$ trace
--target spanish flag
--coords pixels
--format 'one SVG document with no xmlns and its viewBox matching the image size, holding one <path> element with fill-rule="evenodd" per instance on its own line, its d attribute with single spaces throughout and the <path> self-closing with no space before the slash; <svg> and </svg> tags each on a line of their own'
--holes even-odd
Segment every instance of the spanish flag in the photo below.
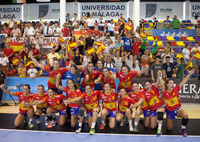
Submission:
<svg viewBox="0 0 200 142">
<path fill-rule="evenodd" d="M 101 42 L 96 41 L 94 44 L 95 45 L 99 47 L 101 46 Z"/>
<path fill-rule="evenodd" d="M 21 42 L 9 42 L 11 47 L 13 47 L 13 50 L 16 52 L 20 51 L 21 48 L 23 48 L 22 44 L 24 43 Z"/>
<path fill-rule="evenodd" d="M 86 34 L 86 37 L 91 33 L 87 32 L 86 31 L 85 35 L 83 30 L 81 31 L 73 31 L 74 36 L 78 39 L 82 36 L 84 37 Z"/>
<path fill-rule="evenodd" d="M 105 50 L 106 46 L 104 43 L 99 47 L 98 48 L 96 52 L 96 54 L 99 54 L 101 51 L 101 53 Z"/>
<path fill-rule="evenodd" d="M 87 52 L 88 50 L 88 55 L 92 54 L 94 51 L 94 49 L 92 45 L 89 49 L 88 47 L 88 49 Z"/>
<path fill-rule="evenodd" d="M 140 35 L 140 37 L 144 38 L 147 37 L 148 34 L 144 32 L 143 31 Z"/>
<path fill-rule="evenodd" d="M 64 40 L 59 36 L 58 40 L 63 43 L 64 43 Z"/>
<path fill-rule="evenodd" d="M 50 43 L 50 46 L 54 47 L 54 44 L 52 43 Z"/>
<path fill-rule="evenodd" d="M 12 62 L 14 65 L 18 65 L 20 62 L 21 61 L 17 58 L 16 57 L 13 61 L 12 59 Z"/>
<path fill-rule="evenodd" d="M 39 75 L 40 77 L 43 72 L 42 68 L 39 73 Z"/>
<path fill-rule="evenodd" d="M 7 37 L 6 36 L 5 42 L 9 43 L 7 42 L 9 42 L 9 38 Z"/>
<path fill-rule="evenodd" d="M 128 23 L 125 27 L 126 30 L 130 31 L 132 29 L 130 25 Z"/>
<path fill-rule="evenodd" d="M 77 48 L 77 42 L 75 40 L 74 42 L 70 42 L 69 47 L 71 49 Z"/>
<path fill-rule="evenodd" d="M 24 65 L 27 66 L 28 66 L 32 63 L 35 65 L 33 61 L 31 60 L 29 61 Z"/>
<path fill-rule="evenodd" d="M 81 40 L 81 45 L 84 45 L 84 40 Z"/>
</svg>

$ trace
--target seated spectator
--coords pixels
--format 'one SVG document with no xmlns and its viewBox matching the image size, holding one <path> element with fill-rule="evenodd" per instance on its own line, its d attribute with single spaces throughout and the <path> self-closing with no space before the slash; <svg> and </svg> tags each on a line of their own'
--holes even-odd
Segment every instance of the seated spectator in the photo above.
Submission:
<svg viewBox="0 0 200 142">
<path fill-rule="evenodd" d="M 118 37 L 117 40 L 117 42 L 114 47 L 116 53 L 118 49 L 120 49 L 121 46 L 125 46 L 124 45 L 121 41 L 121 37 Z"/>
<path fill-rule="evenodd" d="M 35 67 L 33 63 L 31 63 L 30 66 L 30 68 L 27 72 L 27 77 L 33 79 L 37 77 L 38 77 L 39 73 L 38 72 L 34 67 Z"/>
<path fill-rule="evenodd" d="M 20 54 L 19 52 L 22 63 L 23 62 L 25 62 L 25 59 L 29 58 L 28 57 L 28 48 L 26 48 L 26 43 L 25 42 L 21 45 L 23 46 L 20 50 Z"/>
<path fill-rule="evenodd" d="M 17 36 L 21 37 L 21 32 L 19 28 L 18 29 L 17 24 L 15 24 L 14 27 L 14 29 L 12 29 L 11 34 L 12 37 L 19 37 Z"/>
<path fill-rule="evenodd" d="M 161 58 L 160 56 L 156 56 L 155 60 L 156 62 L 151 65 L 151 73 L 152 81 L 156 82 L 157 78 L 157 73 L 159 70 L 163 72 L 163 68 L 164 70 L 163 65 L 161 62 L 160 64 Z"/>
<path fill-rule="evenodd" d="M 23 37 L 31 36 L 29 37 L 31 37 L 35 35 L 35 31 L 33 27 L 32 27 L 30 23 L 29 22 L 25 30 L 24 31 Z"/>
<path fill-rule="evenodd" d="M 39 61 L 40 51 L 39 50 L 35 48 L 35 44 L 30 45 L 32 46 L 32 49 L 29 51 L 34 53 L 33 54 L 32 56 L 38 61 Z"/>
<path fill-rule="evenodd" d="M 10 48 L 10 43 L 7 43 L 6 47 L 3 51 L 5 55 L 8 59 L 9 61 L 13 61 L 12 60 L 15 53 L 13 49 L 14 48 Z"/>
<path fill-rule="evenodd" d="M 164 52 L 161 56 L 161 58 L 163 62 L 163 64 L 166 63 L 166 57 L 170 57 L 170 62 L 173 63 L 174 54 L 170 52 L 172 51 L 168 49 L 170 48 L 166 48 L 165 47 Z"/>
<path fill-rule="evenodd" d="M 9 61 L 7 57 L 5 56 L 4 52 L 1 52 L 0 63 L 1 67 L 2 66 L 1 70 L 4 74 L 6 78 L 7 76 L 7 72 L 9 65 Z"/>
<path fill-rule="evenodd" d="M 111 57 L 109 56 L 107 56 L 104 64 L 104 67 L 111 68 L 116 68 L 116 67 L 115 63 L 111 61 Z"/>
<path fill-rule="evenodd" d="M 151 60 L 150 55 L 150 51 L 149 50 L 145 50 L 144 55 L 142 55 L 141 60 L 141 70 L 143 70 L 144 69 L 146 65 L 150 66 L 149 62 L 150 64 L 150 58 Z M 149 73 L 149 69 L 147 69 L 144 74 L 145 79 Z"/>
<path fill-rule="evenodd" d="M 168 56 L 164 57 L 166 58 L 166 63 L 163 64 L 164 71 L 164 75 L 163 73 L 165 79 L 167 80 L 175 77 L 174 73 L 173 69 L 174 71 L 174 64 L 170 62 L 170 57 Z"/>
<path fill-rule="evenodd" d="M 164 25 L 164 29 L 171 29 L 171 21 L 169 20 L 169 16 L 167 16 L 166 19 L 163 24 Z"/>
<path fill-rule="evenodd" d="M 190 50 L 190 45 L 189 44 L 185 44 L 185 48 L 182 50 L 182 54 L 183 56 L 184 62 L 188 62 L 190 59 L 190 53 L 191 55 Z"/>
<path fill-rule="evenodd" d="M 26 77 L 26 67 L 25 67 L 23 62 L 20 62 L 18 67 L 18 71 L 19 77 Z"/>
<path fill-rule="evenodd" d="M 61 34 L 61 30 L 58 26 L 58 24 L 55 24 L 55 27 L 53 29 L 53 33 L 52 34 L 56 37 L 57 37 Z"/>
<path fill-rule="evenodd" d="M 59 59 L 59 54 L 57 53 L 55 53 L 55 48 L 53 48 L 52 47 L 51 52 L 52 53 L 48 54 L 47 63 L 47 65 L 52 66 L 53 64 L 54 57 L 55 58 Z"/>
<path fill-rule="evenodd" d="M 179 29 L 180 23 L 179 19 L 177 19 L 177 15 L 175 15 L 172 21 L 172 25 L 173 29 Z"/>
</svg>

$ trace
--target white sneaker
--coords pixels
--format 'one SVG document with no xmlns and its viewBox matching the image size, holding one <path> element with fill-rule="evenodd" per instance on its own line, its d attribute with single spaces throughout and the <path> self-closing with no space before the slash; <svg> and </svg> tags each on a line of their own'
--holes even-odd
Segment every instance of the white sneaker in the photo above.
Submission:
<svg viewBox="0 0 200 142">
<path fill-rule="evenodd" d="M 49 120 L 45 120 L 45 126 L 49 125 L 50 123 L 50 121 Z"/>
<path fill-rule="evenodd" d="M 132 132 L 133 132 L 133 126 L 131 124 L 129 127 L 129 131 Z"/>
<path fill-rule="evenodd" d="M 124 126 L 125 122 L 127 121 L 125 120 L 127 119 L 123 118 L 120 123 L 120 126 Z"/>
<path fill-rule="evenodd" d="M 38 118 L 36 121 L 37 124 L 40 124 L 41 122 L 40 118 L 39 120 Z"/>
<path fill-rule="evenodd" d="M 33 128 L 34 126 L 32 121 L 28 121 L 30 122 L 28 123 L 30 128 Z"/>
<path fill-rule="evenodd" d="M 82 128 L 83 127 L 78 126 L 75 132 L 78 133 L 80 133 Z"/>
</svg>

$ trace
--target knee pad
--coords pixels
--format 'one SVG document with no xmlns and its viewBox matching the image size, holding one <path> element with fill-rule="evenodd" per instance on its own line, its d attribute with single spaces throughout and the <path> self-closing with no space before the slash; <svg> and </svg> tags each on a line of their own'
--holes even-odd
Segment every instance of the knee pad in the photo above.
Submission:
<svg viewBox="0 0 200 142">
<path fill-rule="evenodd" d="M 35 119 L 39 119 L 40 117 L 40 115 L 36 115 L 35 113 L 34 117 Z"/>
<path fill-rule="evenodd" d="M 158 112 L 158 120 L 163 120 L 163 112 Z"/>
<path fill-rule="evenodd" d="M 42 108 L 42 113 L 45 114 L 46 114 L 46 112 L 47 108 Z"/>
<path fill-rule="evenodd" d="M 79 111 L 79 115 L 80 117 L 84 117 L 84 109 L 80 109 Z"/>
<path fill-rule="evenodd" d="M 53 117 L 52 115 L 48 116 L 47 116 L 49 121 L 52 121 Z"/>
<path fill-rule="evenodd" d="M 183 118 L 182 121 L 182 125 L 185 126 L 188 124 L 189 119 L 188 118 L 186 119 Z"/>
</svg>

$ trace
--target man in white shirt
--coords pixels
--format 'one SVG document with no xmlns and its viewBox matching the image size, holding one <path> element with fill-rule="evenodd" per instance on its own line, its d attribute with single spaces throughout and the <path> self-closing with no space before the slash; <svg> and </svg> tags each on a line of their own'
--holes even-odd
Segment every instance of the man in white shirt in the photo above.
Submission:
<svg viewBox="0 0 200 142">
<path fill-rule="evenodd" d="M 55 58 L 59 59 L 60 58 L 58 53 L 55 53 L 55 48 L 53 48 L 52 47 L 51 52 L 49 55 L 48 53 L 47 64 L 51 66 L 53 65 L 53 59 Z"/>
<path fill-rule="evenodd" d="M 165 51 L 161 56 L 162 61 L 163 59 L 163 64 L 166 63 L 166 57 L 169 56 L 170 58 L 170 63 L 173 63 L 174 54 L 170 52 L 172 51 L 170 49 L 166 47 L 164 50 Z"/>
<path fill-rule="evenodd" d="M 28 78 L 34 79 L 34 78 L 38 76 L 38 71 L 34 68 L 34 64 L 32 63 L 30 64 L 30 68 L 27 72 L 28 74 Z"/>
<path fill-rule="evenodd" d="M 14 28 L 15 22 L 13 19 L 13 17 L 10 17 L 9 25 L 9 29 L 12 30 Z"/>
<path fill-rule="evenodd" d="M 193 58 L 192 62 L 193 64 L 193 68 L 197 67 L 195 66 L 199 67 L 200 65 L 200 47 L 198 47 L 198 42 L 196 42 L 195 41 L 194 46 L 191 50 L 191 54 Z"/>
<path fill-rule="evenodd" d="M 115 28 L 115 26 L 113 22 L 113 19 L 111 19 L 111 22 L 107 24 L 108 31 L 110 34 L 110 36 L 114 36 Z"/>
<path fill-rule="evenodd" d="M 88 26 L 88 28 L 94 30 L 95 22 L 94 18 L 93 20 L 93 15 L 91 13 L 90 18 L 87 19 L 86 22 Z"/>
<path fill-rule="evenodd" d="M 1 52 L 0 63 L 0 65 L 2 65 L 1 71 L 3 72 L 6 77 L 7 77 L 7 72 L 9 65 L 9 61 L 7 57 L 5 56 L 4 52 Z"/>
<path fill-rule="evenodd" d="M 28 36 L 32 37 L 35 33 L 35 31 L 33 27 L 32 27 L 30 23 L 27 24 L 27 28 L 25 28 L 24 32 L 23 37 Z"/>
<path fill-rule="evenodd" d="M 109 54 L 109 50 L 110 48 L 114 48 L 115 47 L 111 44 L 111 40 L 109 39 L 108 38 L 105 50 L 105 52 Z"/>
<path fill-rule="evenodd" d="M 50 24 L 48 22 L 45 27 L 44 22 L 43 24 L 42 19 L 40 19 L 40 24 L 41 22 L 42 26 L 44 32 L 43 32 L 45 36 L 51 36 L 53 32 L 52 29 L 51 27 L 50 29 Z"/>
<path fill-rule="evenodd" d="M 97 19 L 98 25 L 98 30 L 100 31 L 104 31 L 104 25 L 105 21 L 102 17 L 102 16 L 101 14 L 98 20 Z"/>
<path fill-rule="evenodd" d="M 193 28 L 193 29 L 197 29 L 198 27 L 198 23 L 197 19 L 198 21 L 198 16 L 195 16 L 195 19 L 192 20 Z"/>
<path fill-rule="evenodd" d="M 58 26 L 58 24 L 55 24 L 55 26 L 53 30 L 53 35 L 55 36 L 59 36 L 61 34 L 61 30 Z"/>
<path fill-rule="evenodd" d="M 75 25 L 79 23 L 79 18 L 78 20 L 77 15 L 78 14 L 74 13 L 74 17 L 71 19 L 72 23 L 72 25 L 73 29 Z"/>
</svg>

